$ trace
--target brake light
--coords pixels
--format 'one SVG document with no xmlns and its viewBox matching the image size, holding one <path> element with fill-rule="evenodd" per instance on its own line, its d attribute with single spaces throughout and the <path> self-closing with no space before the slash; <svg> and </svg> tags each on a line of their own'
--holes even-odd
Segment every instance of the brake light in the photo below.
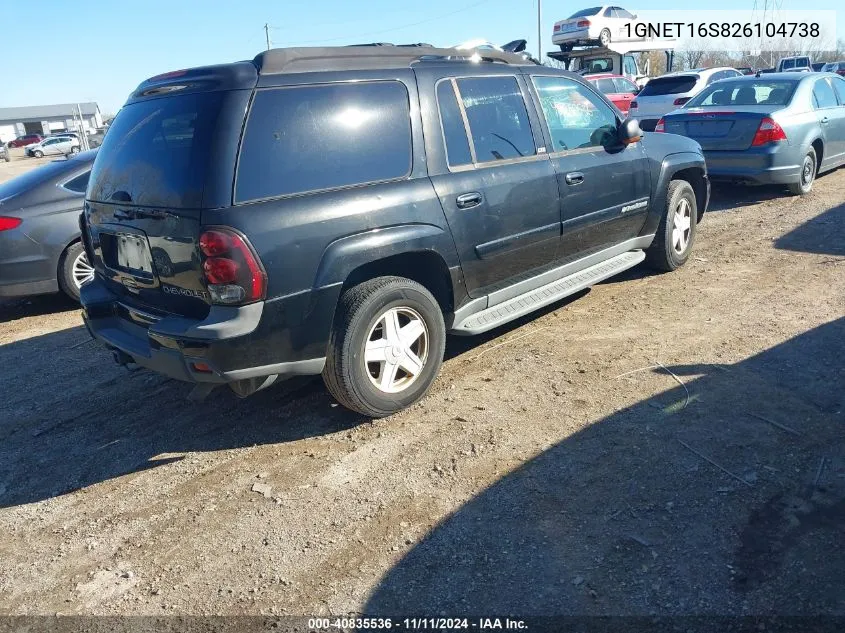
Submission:
<svg viewBox="0 0 845 633">
<path fill-rule="evenodd" d="M 234 260 L 220 257 L 213 257 L 206 260 L 203 264 L 203 271 L 206 278 L 211 284 L 227 284 L 234 283 L 237 279 L 238 265 Z"/>
<path fill-rule="evenodd" d="M 660 118 L 656 125 L 655 124 L 654 132 L 658 132 L 662 133 L 665 132 L 665 123 L 664 118 Z"/>
<path fill-rule="evenodd" d="M 199 244 L 203 254 L 209 257 L 215 257 L 228 251 L 231 245 L 229 235 L 220 231 L 210 230 L 204 232 L 200 237 Z"/>
<path fill-rule="evenodd" d="M 675 99 L 673 103 L 675 106 L 679 106 L 683 105 L 690 100 L 691 97 L 682 97 L 684 98 L 679 98 Z"/>
<path fill-rule="evenodd" d="M 783 129 L 779 124 L 769 117 L 766 117 L 762 119 L 752 142 L 752 146 L 759 146 L 774 142 L 784 141 L 788 139 Z"/>
<path fill-rule="evenodd" d="M 21 224 L 22 220 L 19 218 L 0 216 L 0 231 L 10 230 L 15 228 Z"/>
<path fill-rule="evenodd" d="M 204 257 L 202 269 L 213 302 L 228 305 L 248 303 L 263 299 L 266 293 L 267 277 L 262 265 L 246 238 L 230 229 L 216 227 L 202 232 L 199 239 L 200 249 Z"/>
<path fill-rule="evenodd" d="M 561 28 L 561 25 L 559 24 L 555 24 L 554 27 L 554 32 L 559 32 Z"/>
<path fill-rule="evenodd" d="M 632 109 L 638 108 L 638 104 L 635 100 L 630 103 L 629 107 Z"/>
<path fill-rule="evenodd" d="M 580 20 L 577 24 L 577 28 L 588 28 L 591 24 L 592 23 L 588 20 Z"/>
</svg>

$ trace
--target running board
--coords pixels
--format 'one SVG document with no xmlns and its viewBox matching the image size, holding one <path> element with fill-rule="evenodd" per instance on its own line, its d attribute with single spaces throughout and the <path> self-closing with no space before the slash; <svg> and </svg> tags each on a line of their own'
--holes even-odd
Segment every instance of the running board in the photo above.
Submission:
<svg viewBox="0 0 845 633">
<path fill-rule="evenodd" d="M 459 335 L 476 335 L 490 330 L 585 289 L 636 265 L 645 260 L 645 253 L 640 250 L 626 252 L 530 291 L 471 315 L 452 328 L 451 333 Z"/>
</svg>

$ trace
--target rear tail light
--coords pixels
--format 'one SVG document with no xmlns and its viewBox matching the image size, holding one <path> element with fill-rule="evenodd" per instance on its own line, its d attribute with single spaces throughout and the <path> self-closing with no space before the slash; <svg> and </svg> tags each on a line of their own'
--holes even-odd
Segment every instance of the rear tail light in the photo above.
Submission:
<svg viewBox="0 0 845 633">
<path fill-rule="evenodd" d="M 766 117 L 762 119 L 752 142 L 752 146 L 759 146 L 774 142 L 784 141 L 787 140 L 786 134 L 779 124 L 769 117 Z"/>
<path fill-rule="evenodd" d="M 559 32 L 561 28 L 561 25 L 557 24 L 555 24 L 554 27 L 554 32 Z"/>
<path fill-rule="evenodd" d="M 681 106 L 688 102 L 689 101 L 691 97 L 684 97 L 682 98 L 678 98 L 674 100 L 673 104 L 676 106 Z"/>
<path fill-rule="evenodd" d="M 262 265 L 246 238 L 231 229 L 215 227 L 201 232 L 199 243 L 204 258 L 202 269 L 213 303 L 231 305 L 249 303 L 263 299 L 266 293 L 267 277 Z"/>
<path fill-rule="evenodd" d="M 588 28 L 591 24 L 592 23 L 588 20 L 580 20 L 577 24 L 577 28 Z"/>
<path fill-rule="evenodd" d="M 23 221 L 19 218 L 3 216 L 0 216 L 0 231 L 10 230 L 15 228 L 21 224 Z"/>
<path fill-rule="evenodd" d="M 656 125 L 655 124 L 654 132 L 658 132 L 662 133 L 665 132 L 665 123 L 664 118 L 660 118 Z"/>
<path fill-rule="evenodd" d="M 634 109 L 638 108 L 638 104 L 635 100 L 631 102 L 629 107 L 632 109 Z"/>
<path fill-rule="evenodd" d="M 836 73 L 842 76 L 845 76 L 845 69 L 840 69 L 836 71 Z"/>
</svg>

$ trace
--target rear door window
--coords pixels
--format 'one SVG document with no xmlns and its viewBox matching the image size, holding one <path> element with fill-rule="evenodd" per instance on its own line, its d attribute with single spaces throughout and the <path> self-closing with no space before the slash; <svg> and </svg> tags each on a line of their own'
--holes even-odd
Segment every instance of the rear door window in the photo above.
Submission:
<svg viewBox="0 0 845 633">
<path fill-rule="evenodd" d="M 836 78 L 831 80 L 833 84 L 839 100 L 840 105 L 845 105 L 845 79 Z"/>
<path fill-rule="evenodd" d="M 223 92 L 203 92 L 149 99 L 124 106 L 113 121 L 100 149 L 91 174 L 90 199 L 108 203 L 117 192 L 121 200 L 135 205 L 177 208 L 200 208 L 208 163 L 212 158 L 209 149 L 216 130 Z"/>
<path fill-rule="evenodd" d="M 437 98 L 445 144 L 447 152 L 447 158 L 449 166 L 459 166 L 472 163 L 472 158 L 463 120 L 451 80 L 440 81 L 437 87 Z"/>
<path fill-rule="evenodd" d="M 235 202 L 242 202 L 307 192 L 392 180 L 408 176 L 411 170 L 412 150 L 409 97 L 404 85 L 396 80 L 299 86 L 261 90 L 255 95 L 243 139 L 236 181 Z"/>
<path fill-rule="evenodd" d="M 813 91 L 814 101 L 816 105 L 817 109 L 822 109 L 834 107 L 838 105 L 837 99 L 833 89 L 827 80 L 828 79 L 821 79 L 815 82 Z"/>
<path fill-rule="evenodd" d="M 86 172 L 70 180 L 63 185 L 64 188 L 77 193 L 85 193 L 89 181 L 90 171 L 86 171 Z"/>
<path fill-rule="evenodd" d="M 515 77 L 507 76 L 459 78 L 457 83 L 469 124 L 477 161 L 481 163 L 536 155 L 536 150 L 524 98 Z"/>
<path fill-rule="evenodd" d="M 612 78 L 607 78 L 603 79 L 596 80 L 596 85 L 601 92 L 605 94 L 613 94 L 617 92 L 616 87 Z"/>
</svg>

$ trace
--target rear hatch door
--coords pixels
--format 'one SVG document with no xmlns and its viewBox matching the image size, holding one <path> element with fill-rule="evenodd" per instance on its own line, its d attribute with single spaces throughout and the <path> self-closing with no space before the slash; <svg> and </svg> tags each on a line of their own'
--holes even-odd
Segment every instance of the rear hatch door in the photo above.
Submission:
<svg viewBox="0 0 845 633">
<path fill-rule="evenodd" d="M 104 140 L 91 172 L 84 217 L 96 270 L 108 286 L 127 306 L 158 314 L 174 314 L 200 319 L 209 313 L 210 301 L 203 275 L 198 243 L 203 209 L 230 205 L 238 140 L 251 90 L 213 90 L 191 89 L 190 78 L 179 78 L 189 89 L 152 91 L 152 97 L 132 100 L 120 110 Z"/>
<path fill-rule="evenodd" d="M 690 97 L 690 92 L 694 90 L 699 78 L 697 74 L 660 77 L 652 79 L 647 83 L 636 97 L 637 108 L 633 109 L 633 115 L 639 118 L 658 118 L 680 106 L 675 105 L 675 101 L 682 98 Z"/>
</svg>

